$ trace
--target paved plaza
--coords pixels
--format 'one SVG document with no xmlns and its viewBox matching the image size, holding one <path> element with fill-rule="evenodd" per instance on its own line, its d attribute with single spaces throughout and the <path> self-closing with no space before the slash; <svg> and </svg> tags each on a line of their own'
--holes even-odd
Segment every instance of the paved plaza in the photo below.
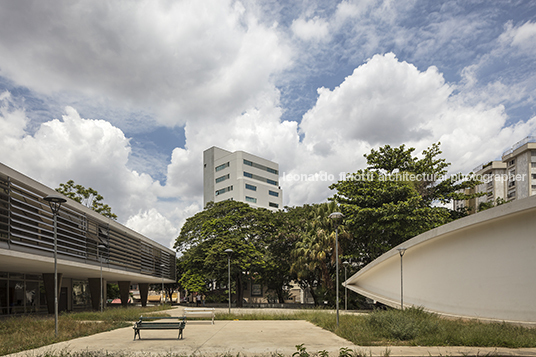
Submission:
<svg viewBox="0 0 536 357">
<path fill-rule="evenodd" d="M 345 347 L 367 356 L 521 356 L 536 356 L 536 348 L 524 349 L 463 347 L 399 347 L 395 346 L 385 347 L 361 347 L 356 345 L 306 321 L 287 320 L 283 321 L 250 321 L 246 320 L 224 321 L 216 320 L 214 326 L 208 321 L 199 321 L 189 320 L 184 331 L 184 339 L 177 340 L 178 330 L 141 330 L 141 340 L 133 340 L 134 334 L 133 329 L 129 327 L 63 342 L 33 350 L 10 355 L 10 357 L 33 356 L 42 355 L 47 352 L 103 351 L 113 355 L 119 352 L 124 355 L 149 354 L 196 356 L 209 356 L 229 354 L 235 356 L 269 356 L 279 354 L 290 357 L 296 350 L 296 345 L 303 344 L 310 354 L 325 350 L 332 356 L 338 356 L 340 348 Z M 174 316 L 182 316 L 182 308 L 177 308 L 167 312 Z M 247 310 L 232 309 L 236 312 L 247 312 Z"/>
</svg>

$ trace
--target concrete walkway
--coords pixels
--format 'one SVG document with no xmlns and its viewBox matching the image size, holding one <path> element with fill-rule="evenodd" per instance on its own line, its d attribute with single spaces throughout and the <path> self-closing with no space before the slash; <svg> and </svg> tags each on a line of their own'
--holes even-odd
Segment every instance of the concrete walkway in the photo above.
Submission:
<svg viewBox="0 0 536 357">
<path fill-rule="evenodd" d="M 110 354 L 119 353 L 123 355 L 150 354 L 193 356 L 220 355 L 229 354 L 235 356 L 274 356 L 278 354 L 290 356 L 297 351 L 296 345 L 303 344 L 310 354 L 324 350 L 329 352 L 331 356 L 338 356 L 340 348 L 346 347 L 364 356 L 530 356 L 536 356 L 536 348 L 527 349 L 453 347 L 361 347 L 356 345 L 306 321 L 215 321 L 214 326 L 208 321 L 195 321 L 189 320 L 184 331 L 184 339 L 177 340 L 178 330 L 165 330 L 159 331 L 141 330 L 141 340 L 133 340 L 134 332 L 131 327 L 119 329 L 52 345 L 33 350 L 10 355 L 10 357 L 37 356 L 49 353 L 92 351 L 101 351 Z M 182 316 L 182 309 L 178 308 L 167 312 L 174 316 Z M 233 309 L 233 312 L 241 311 Z"/>
</svg>

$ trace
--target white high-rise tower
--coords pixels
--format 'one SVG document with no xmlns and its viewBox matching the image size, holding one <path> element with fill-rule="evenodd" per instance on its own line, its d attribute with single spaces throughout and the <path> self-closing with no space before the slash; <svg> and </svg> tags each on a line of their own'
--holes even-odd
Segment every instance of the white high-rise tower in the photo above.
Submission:
<svg viewBox="0 0 536 357">
<path fill-rule="evenodd" d="M 211 147 L 203 152 L 204 176 L 204 206 L 209 202 L 218 202 L 226 200 L 234 200 L 247 203 L 251 206 L 256 208 L 261 207 L 273 210 L 282 209 L 282 191 L 279 185 L 279 164 L 242 151 L 230 152 L 217 147 Z"/>
</svg>

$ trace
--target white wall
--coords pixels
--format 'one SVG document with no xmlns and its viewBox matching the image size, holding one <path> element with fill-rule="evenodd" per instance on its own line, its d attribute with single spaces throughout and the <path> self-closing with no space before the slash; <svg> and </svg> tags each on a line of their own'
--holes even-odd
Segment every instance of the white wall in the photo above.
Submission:
<svg viewBox="0 0 536 357">
<path fill-rule="evenodd" d="M 464 317 L 511 321 L 536 322 L 536 224 L 536 197 L 533 196 L 478 213 L 424 233 L 402 244 L 407 250 L 403 258 L 404 306 L 422 306 L 427 310 L 443 314 Z M 347 280 L 348 288 L 368 297 L 394 307 L 400 307 L 400 257 L 396 248 L 380 257 Z"/>
</svg>

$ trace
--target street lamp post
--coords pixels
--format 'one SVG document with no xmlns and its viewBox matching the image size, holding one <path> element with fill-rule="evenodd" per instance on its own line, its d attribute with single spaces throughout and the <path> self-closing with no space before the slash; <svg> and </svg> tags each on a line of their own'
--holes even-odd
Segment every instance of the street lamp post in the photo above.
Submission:
<svg viewBox="0 0 536 357">
<path fill-rule="evenodd" d="M 57 270 L 57 216 L 59 212 L 62 203 L 66 202 L 66 199 L 64 197 L 56 195 L 49 195 L 43 199 L 48 202 L 53 214 L 54 234 L 54 297 L 55 319 L 55 337 L 58 337 L 58 293 Z"/>
<path fill-rule="evenodd" d="M 339 212 L 334 212 L 329 215 L 330 220 L 331 219 L 332 219 L 335 225 L 336 229 L 336 243 L 335 247 L 336 269 L 336 320 L 337 328 L 339 325 L 339 268 L 338 259 L 339 261 L 338 252 L 338 230 L 339 220 L 343 220 L 341 219 L 345 217 L 344 216 L 343 214 Z"/>
<path fill-rule="evenodd" d="M 343 264 L 345 272 L 345 281 L 346 283 L 347 277 L 347 267 L 349 263 L 348 261 L 344 261 Z M 346 312 L 347 310 L 347 287 L 345 283 L 345 310 Z"/>
<path fill-rule="evenodd" d="M 165 298 L 164 281 L 163 282 L 164 274 L 164 270 L 165 264 L 161 263 L 163 264 L 160 264 L 161 270 L 161 286 L 163 301 L 162 305 L 166 304 L 165 303 Z"/>
<path fill-rule="evenodd" d="M 102 258 L 102 254 L 99 249 L 103 249 L 107 247 L 106 246 L 102 244 L 98 244 L 100 245 L 97 245 L 97 255 L 99 256 L 100 264 L 100 306 L 101 314 L 103 311 L 103 280 L 102 269 L 103 263 Z"/>
<path fill-rule="evenodd" d="M 403 256 L 407 248 L 397 248 L 398 251 L 400 256 L 400 264 L 401 270 L 400 268 L 401 276 L 401 310 L 405 309 L 404 308 L 403 297 Z"/>
<path fill-rule="evenodd" d="M 231 249 L 227 249 L 223 252 L 227 253 L 228 259 L 228 300 L 229 300 L 228 304 L 229 314 L 231 313 L 231 289 L 230 270 L 230 257 L 233 252 L 233 250 Z"/>
</svg>

